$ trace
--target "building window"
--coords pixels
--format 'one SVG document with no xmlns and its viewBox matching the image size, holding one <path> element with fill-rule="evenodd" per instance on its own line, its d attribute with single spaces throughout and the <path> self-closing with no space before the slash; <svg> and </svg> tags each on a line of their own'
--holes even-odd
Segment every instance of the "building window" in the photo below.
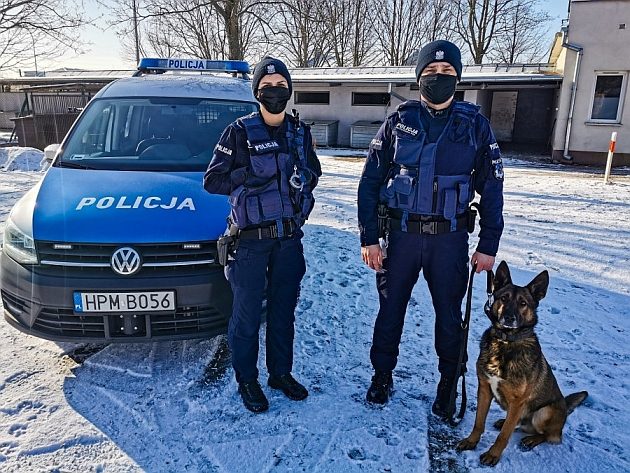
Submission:
<svg viewBox="0 0 630 473">
<path fill-rule="evenodd" d="M 619 123 L 621 114 L 621 105 L 623 102 L 623 93 L 624 79 L 625 75 L 620 73 L 607 73 L 605 74 L 597 74 L 596 79 L 590 118 L 591 121 L 602 122 L 612 122 Z"/>
<path fill-rule="evenodd" d="M 330 92 L 326 91 L 314 92 L 311 91 L 307 92 L 301 92 L 295 91 L 295 104 L 317 104 L 326 105 L 330 103 Z"/>
<path fill-rule="evenodd" d="M 374 93 L 352 92 L 352 106 L 385 106 L 389 105 L 390 101 L 390 93 Z"/>
</svg>

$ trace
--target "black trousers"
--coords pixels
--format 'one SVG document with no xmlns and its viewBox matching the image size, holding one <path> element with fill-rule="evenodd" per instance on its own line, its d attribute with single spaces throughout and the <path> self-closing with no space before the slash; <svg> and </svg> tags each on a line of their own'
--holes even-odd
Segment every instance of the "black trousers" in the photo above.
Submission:
<svg viewBox="0 0 630 473">
<path fill-rule="evenodd" d="M 295 310 L 299 294 L 300 284 L 306 270 L 301 239 L 303 235 L 299 229 L 294 236 L 283 240 L 274 239 L 262 240 L 240 240 L 234 259 L 226 267 L 226 276 L 231 285 L 234 295 L 233 310 L 228 329 L 228 340 L 232 353 L 232 361 L 237 381 L 251 381 L 258 378 L 257 364 L 259 348 L 259 329 L 264 298 L 267 297 L 266 363 L 269 374 L 276 375 L 288 374 L 292 371 Z"/>
<path fill-rule="evenodd" d="M 457 364 L 462 337 L 461 322 L 461 306 L 466 290 L 468 275 L 468 233 L 462 231 L 432 235 L 390 231 L 386 257 L 384 261 L 384 271 L 376 274 L 380 305 L 374 328 L 373 342 L 370 354 L 371 361 L 375 370 L 392 370 L 396 367 L 405 315 L 412 290 L 418 279 L 421 271 L 428 284 L 436 316 L 435 321 L 435 347 L 439 360 L 438 368 L 440 373 L 450 376 L 454 374 Z"/>
</svg>

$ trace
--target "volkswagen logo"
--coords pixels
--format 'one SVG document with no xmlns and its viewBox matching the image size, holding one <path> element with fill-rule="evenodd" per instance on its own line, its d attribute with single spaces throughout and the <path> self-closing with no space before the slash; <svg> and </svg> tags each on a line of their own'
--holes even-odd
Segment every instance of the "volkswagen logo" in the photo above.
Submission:
<svg viewBox="0 0 630 473">
<path fill-rule="evenodd" d="M 141 267 L 141 259 L 139 253 L 134 249 L 130 247 L 123 247 L 116 250 L 111 257 L 111 268 L 118 274 L 126 276 L 132 275 L 138 272 Z"/>
</svg>

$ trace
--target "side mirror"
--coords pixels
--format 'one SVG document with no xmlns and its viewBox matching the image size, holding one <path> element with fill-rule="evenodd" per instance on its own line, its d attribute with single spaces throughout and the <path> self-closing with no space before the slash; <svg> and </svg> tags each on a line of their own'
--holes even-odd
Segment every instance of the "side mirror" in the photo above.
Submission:
<svg viewBox="0 0 630 473">
<path fill-rule="evenodd" d="M 53 161 L 56 155 L 58 150 L 59 150 L 60 144 L 50 144 L 44 148 L 44 160 L 50 163 Z"/>
</svg>

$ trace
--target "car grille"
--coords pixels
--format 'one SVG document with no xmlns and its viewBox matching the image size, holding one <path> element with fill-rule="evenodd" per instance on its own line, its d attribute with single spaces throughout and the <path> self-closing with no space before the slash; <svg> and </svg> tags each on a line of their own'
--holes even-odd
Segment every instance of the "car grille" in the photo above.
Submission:
<svg viewBox="0 0 630 473">
<path fill-rule="evenodd" d="M 4 307 L 9 309 L 13 313 L 19 316 L 23 314 L 28 314 L 30 311 L 30 305 L 28 301 L 24 300 L 6 292 L 3 290 L 1 294 Z"/>
<path fill-rule="evenodd" d="M 72 310 L 45 307 L 41 311 L 34 324 L 33 329 L 47 334 L 81 338 L 89 337 L 100 338 L 105 338 L 105 321 L 103 316 L 89 315 L 74 315 Z"/>
<path fill-rule="evenodd" d="M 212 336 L 225 331 L 228 319 L 213 306 L 187 306 L 178 308 L 174 314 L 126 314 L 122 316 L 113 314 L 97 315 L 75 314 L 72 309 L 64 308 L 42 307 L 32 327 L 33 330 L 44 335 L 79 339 L 92 338 L 108 341 L 118 340 L 123 341 L 141 337 L 160 338 L 178 337 L 189 338 Z M 27 312 L 28 302 L 2 291 L 2 298 L 5 305 L 9 304 L 13 313 L 16 307 L 23 312 Z M 133 317 L 137 330 L 130 332 L 124 330 L 125 318 Z"/>
<path fill-rule="evenodd" d="M 37 249 L 41 266 L 50 268 L 57 267 L 64 267 L 82 271 L 93 272 L 111 271 L 111 257 L 116 250 L 124 246 L 131 246 L 142 256 L 142 272 L 171 272 L 177 268 L 188 268 L 196 266 L 215 264 L 216 258 L 216 241 L 167 244 L 140 244 L 136 245 L 112 244 L 71 244 L 37 241 Z M 55 245 L 71 245 L 71 249 L 56 248 Z M 192 244 L 198 244 L 200 248 L 186 248 L 183 246 Z"/>
</svg>

